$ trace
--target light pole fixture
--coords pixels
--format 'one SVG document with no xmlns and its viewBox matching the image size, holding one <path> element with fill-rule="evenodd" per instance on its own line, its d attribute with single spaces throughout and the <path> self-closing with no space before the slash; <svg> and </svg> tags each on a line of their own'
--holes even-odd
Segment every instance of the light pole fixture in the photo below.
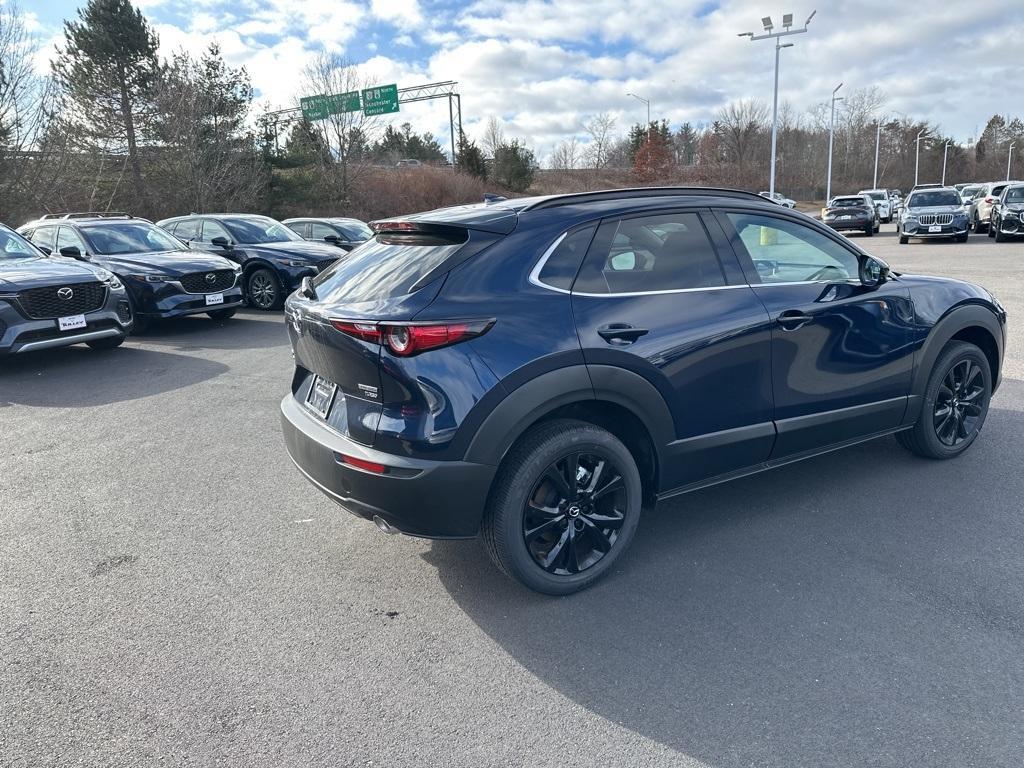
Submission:
<svg viewBox="0 0 1024 768">
<path fill-rule="evenodd" d="M 752 41 L 767 39 L 772 39 L 776 40 L 775 51 L 775 60 L 773 102 L 770 168 L 769 192 L 772 196 L 775 191 L 778 101 L 778 92 L 780 49 L 787 47 L 792 47 L 792 43 L 780 44 L 778 38 L 807 32 L 809 24 L 816 14 L 816 10 L 810 14 L 802 28 L 792 29 L 793 17 L 791 13 L 784 14 L 782 22 L 782 31 L 774 32 L 774 27 L 771 17 L 763 17 L 762 22 L 764 33 L 756 36 L 753 32 L 740 33 L 739 37 L 747 37 Z"/>
<path fill-rule="evenodd" d="M 919 182 L 919 166 L 920 144 L 921 141 L 927 131 L 926 127 L 918 133 L 915 142 L 916 146 L 915 157 L 915 172 L 914 185 L 917 186 Z"/>
<path fill-rule="evenodd" d="M 827 180 L 825 205 L 828 206 L 831 196 L 832 159 L 833 155 L 834 126 L 835 108 L 836 101 L 841 101 L 844 97 L 837 97 L 837 93 L 843 85 L 842 81 L 832 92 L 829 136 Z"/>
<path fill-rule="evenodd" d="M 631 92 L 626 94 L 645 104 L 647 108 L 647 119 L 648 139 L 650 139 L 651 133 L 651 123 L 650 108 L 651 104 L 650 100 Z"/>
<path fill-rule="evenodd" d="M 949 147 L 952 142 L 951 140 L 947 140 L 944 145 L 943 163 L 942 170 L 941 184 L 945 187 L 946 170 L 947 166 L 948 152 Z"/>
<path fill-rule="evenodd" d="M 874 161 L 874 172 L 872 189 L 878 189 L 878 172 L 880 148 L 881 126 L 880 121 L 876 121 L 876 143 Z"/>
<path fill-rule="evenodd" d="M 1014 142 L 1009 145 L 1008 159 L 1007 166 L 1006 181 L 1010 180 L 1012 158 L 1014 147 L 1015 149 L 1016 143 Z"/>
</svg>

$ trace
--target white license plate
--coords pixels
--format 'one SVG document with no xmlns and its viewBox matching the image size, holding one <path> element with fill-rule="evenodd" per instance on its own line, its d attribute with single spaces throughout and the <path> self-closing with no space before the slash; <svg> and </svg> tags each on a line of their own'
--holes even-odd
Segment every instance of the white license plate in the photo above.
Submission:
<svg viewBox="0 0 1024 768">
<path fill-rule="evenodd" d="M 206 294 L 206 305 L 218 305 L 224 303 L 224 296 L 220 293 L 215 294 Z"/>
<path fill-rule="evenodd" d="M 930 225 L 928 231 L 931 233 L 941 233 L 942 229 L 941 225 Z"/>
<path fill-rule="evenodd" d="M 337 390 L 337 385 L 330 381 L 319 376 L 315 376 L 306 399 L 306 406 L 322 418 L 326 419 L 327 414 L 330 409 Z"/>
<path fill-rule="evenodd" d="M 81 329 L 86 327 L 86 320 L 83 314 L 77 315 L 58 318 L 58 326 L 60 331 L 64 331 L 76 329 Z"/>
<path fill-rule="evenodd" d="M 839 218 L 842 220 L 848 220 L 852 218 L 852 216 L 848 215 L 841 215 Z"/>
</svg>

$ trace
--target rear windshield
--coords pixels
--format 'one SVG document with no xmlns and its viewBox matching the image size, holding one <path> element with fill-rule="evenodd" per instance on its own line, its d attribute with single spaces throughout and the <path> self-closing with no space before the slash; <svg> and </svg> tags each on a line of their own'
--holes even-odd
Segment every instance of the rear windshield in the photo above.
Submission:
<svg viewBox="0 0 1024 768">
<path fill-rule="evenodd" d="M 837 198 L 832 201 L 832 207 L 854 207 L 858 206 L 862 207 L 866 205 L 865 199 L 858 197 L 847 197 L 845 198 Z"/>
<path fill-rule="evenodd" d="M 962 205 L 962 201 L 958 193 L 952 190 L 941 190 L 939 191 L 926 191 L 913 193 L 908 202 L 908 207 L 912 208 L 921 207 L 944 206 L 958 206 Z"/>
<path fill-rule="evenodd" d="M 319 297 L 324 301 L 354 303 L 384 299 L 408 294 L 417 282 L 451 257 L 463 246 L 464 242 L 452 243 L 423 238 L 384 238 L 379 236 L 360 245 L 321 274 L 314 282 Z"/>
<path fill-rule="evenodd" d="M 880 201 L 884 201 L 888 199 L 887 193 L 883 191 L 876 191 L 872 192 L 863 193 L 870 196 L 874 200 Z"/>
</svg>

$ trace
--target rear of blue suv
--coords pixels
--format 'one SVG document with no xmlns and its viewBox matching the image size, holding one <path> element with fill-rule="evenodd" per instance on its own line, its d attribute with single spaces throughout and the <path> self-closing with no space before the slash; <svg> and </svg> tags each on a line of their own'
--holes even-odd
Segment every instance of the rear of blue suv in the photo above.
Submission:
<svg viewBox="0 0 1024 768">
<path fill-rule="evenodd" d="M 635 533 L 643 504 L 882 435 L 895 434 L 908 449 L 931 458 L 953 458 L 969 447 L 979 433 L 1000 374 L 1006 314 L 987 290 L 958 281 L 890 274 L 886 265 L 820 223 L 747 193 L 718 190 L 646 189 L 516 200 L 446 209 L 373 224 L 376 236 L 290 295 L 284 310 L 296 364 L 290 392 L 281 403 L 284 438 L 293 461 L 314 485 L 344 508 L 392 532 L 435 538 L 481 537 L 498 568 L 537 591 L 561 595 L 586 587 L 612 567 Z"/>
</svg>

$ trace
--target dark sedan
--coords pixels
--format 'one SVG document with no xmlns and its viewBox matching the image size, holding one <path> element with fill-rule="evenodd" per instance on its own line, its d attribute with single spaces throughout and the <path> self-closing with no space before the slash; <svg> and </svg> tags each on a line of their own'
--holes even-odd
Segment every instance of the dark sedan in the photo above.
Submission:
<svg viewBox="0 0 1024 768">
<path fill-rule="evenodd" d="M 373 232 L 366 223 L 354 218 L 329 217 L 327 218 L 296 218 L 286 219 L 282 222 L 306 240 L 314 242 L 324 242 L 342 249 L 347 252 L 373 237 Z"/>
<path fill-rule="evenodd" d="M 300 286 L 303 278 L 315 276 L 339 258 L 340 252 L 333 244 L 308 242 L 282 223 L 265 216 L 245 214 L 197 214 L 163 220 L 157 223 L 190 246 L 223 256 L 242 266 L 245 295 L 250 305 L 262 310 L 281 309 L 285 297 Z"/>
<path fill-rule="evenodd" d="M 123 284 L 114 274 L 100 267 L 60 257 L 49 257 L 11 229 L 0 224 L 0 356 L 49 348 L 84 343 L 95 349 L 109 349 L 121 345 L 131 328 L 131 312 Z"/>
<path fill-rule="evenodd" d="M 880 221 L 878 212 L 872 199 L 867 194 L 859 194 L 833 198 L 823 212 L 823 222 L 830 227 L 838 231 L 859 230 L 868 236 L 872 236 L 880 229 Z"/>
<path fill-rule="evenodd" d="M 218 320 L 229 319 L 244 302 L 238 281 L 240 271 L 236 265 L 226 259 L 189 249 L 148 220 L 125 215 L 67 214 L 62 216 L 49 216 L 24 226 L 19 230 L 45 252 L 91 263 L 113 272 L 126 286 L 134 317 L 136 331 L 143 331 L 152 321 L 202 313 Z"/>
<path fill-rule="evenodd" d="M 989 236 L 994 238 L 999 243 L 1009 238 L 1024 235 L 1024 184 L 1009 184 L 1003 191 L 992 207 L 990 217 Z"/>
</svg>

